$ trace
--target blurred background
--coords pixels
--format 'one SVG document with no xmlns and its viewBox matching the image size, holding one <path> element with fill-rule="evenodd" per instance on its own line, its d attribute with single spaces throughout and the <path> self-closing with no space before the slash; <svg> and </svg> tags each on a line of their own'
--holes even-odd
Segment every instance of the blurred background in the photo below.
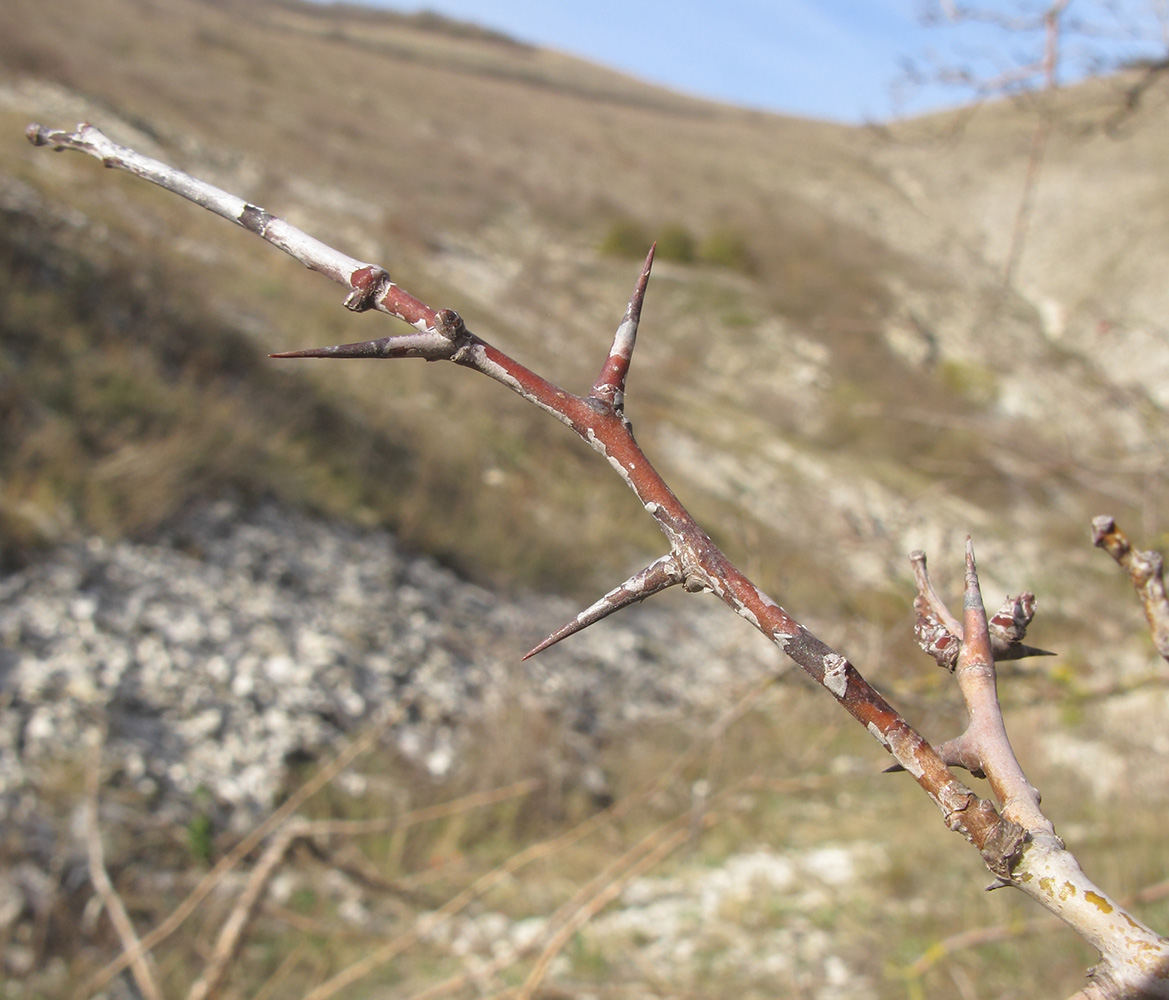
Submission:
<svg viewBox="0 0 1169 1000">
<path fill-rule="evenodd" d="M 339 291 L 247 233 L 87 157 L 31 148 L 23 129 L 91 121 L 113 138 L 261 205 L 349 254 L 385 265 L 399 284 L 548 378 L 582 393 L 594 380 L 652 239 L 659 248 L 626 399 L 644 451 L 729 556 L 808 627 L 842 651 L 935 743 L 957 734 L 965 715 L 951 680 L 914 646 L 910 550 L 926 549 L 940 589 L 957 603 L 964 538 L 973 535 L 988 606 L 1026 589 L 1040 598 L 1030 642 L 1058 656 L 1003 666 L 1002 699 L 1022 763 L 1086 871 L 1165 929 L 1166 678 L 1127 580 L 1089 541 L 1090 517 L 1110 513 L 1141 547 L 1165 547 L 1169 174 L 1163 4 L 906 5 L 679 5 L 668 20 L 645 5 L 434 4 L 425 10 L 253 0 L 8 0 L 0 17 L 0 944 L 4 997 L 194 995 L 286 997 L 516 994 L 551 996 L 1029 997 L 1076 990 L 1093 955 L 1024 900 L 982 892 L 986 870 L 872 740 L 713 599 L 667 593 L 521 664 L 523 651 L 665 549 L 663 538 L 621 481 L 564 427 L 494 383 L 449 365 L 269 361 L 266 353 L 388 335 L 386 317 L 348 314 Z M 201 892 L 140 969 L 110 967 L 127 942 L 94 875 L 104 868 L 139 936 Z M 316 832 L 232 850 L 286 800 Z M 349 749 L 336 778 L 310 797 L 317 767 Z"/>
</svg>

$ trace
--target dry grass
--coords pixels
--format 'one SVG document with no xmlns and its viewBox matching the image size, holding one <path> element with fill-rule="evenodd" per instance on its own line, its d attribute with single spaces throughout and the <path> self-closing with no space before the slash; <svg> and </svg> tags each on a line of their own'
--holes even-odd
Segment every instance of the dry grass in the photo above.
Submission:
<svg viewBox="0 0 1169 1000">
<path fill-rule="evenodd" d="M 731 541 L 742 536 L 813 571 L 798 584 L 774 569 L 764 581 L 788 601 L 806 588 L 831 605 L 856 585 L 852 563 L 828 572 L 809 537 L 785 511 L 831 508 L 831 535 L 881 557 L 903 582 L 907 524 L 940 517 L 957 534 L 972 527 L 931 498 L 970 500 L 986 514 L 981 531 L 1034 534 L 1054 530 L 1034 505 L 1059 503 L 1062 524 L 1087 519 L 1104 500 L 1082 468 L 1103 458 L 1087 447 L 1053 476 L 1050 459 L 1067 445 L 1064 427 L 1002 413 L 1003 378 L 996 373 L 1004 342 L 1028 343 L 1026 365 L 1057 367 L 1056 353 L 1036 344 L 1033 315 L 1015 299 L 968 318 L 968 297 L 987 273 L 974 268 L 957 277 L 900 215 L 908 207 L 897 171 L 942 169 L 964 153 L 947 149 L 929 162 L 915 132 L 903 146 L 886 146 L 870 132 L 756 114 L 682 98 L 559 55 L 397 15 L 286 5 L 149 3 L 14 0 L 7 8 L 0 81 L 32 88 L 0 115 L 6 134 L 17 134 L 31 114 L 94 117 L 111 132 L 217 181 L 349 250 L 386 263 L 399 281 L 433 303 L 458 307 L 472 328 L 571 389 L 590 384 L 636 269 L 596 252 L 616 220 L 635 219 L 646 237 L 687 236 L 653 282 L 630 397 L 631 415 L 654 457 L 681 493 Z M 638 559 L 656 555 L 661 543 L 613 478 L 559 428 L 486 383 L 423 366 L 300 366 L 294 377 L 333 415 L 310 432 L 284 433 L 289 417 L 267 391 L 277 418 L 222 391 L 205 432 L 180 419 L 158 359 L 111 354 L 137 389 L 96 406 L 138 406 L 146 438 L 126 420 L 121 455 L 77 445 L 69 429 L 44 420 L 0 513 L 9 553 L 61 532 L 62 523 L 105 532 L 140 532 L 192 494 L 233 484 L 395 529 L 406 541 L 483 580 L 596 594 Z M 147 279 L 166 291 L 165 321 L 187 320 L 173 338 L 247 329 L 232 349 L 203 351 L 229 383 L 244 353 L 372 337 L 377 320 L 346 315 L 332 292 L 271 252 L 171 198 L 65 158 L 5 144 L 0 169 L 86 222 L 59 229 L 42 251 L 116 260 L 118 295 L 143 300 Z M 983 354 L 912 366 L 886 347 L 884 325 L 907 308 L 890 289 L 905 287 L 932 303 L 914 322 L 969 324 Z M 825 491 L 767 447 L 777 437 L 826 466 L 834 484 Z M 62 487 L 31 453 L 57 452 L 88 481 L 85 490 Z M 1126 476 L 1118 516 L 1152 516 L 1140 474 Z M 744 469 L 733 488 L 702 473 L 709 452 Z M 802 380 L 809 349 L 824 356 L 811 383 Z M 674 428 L 693 439 L 697 453 L 679 454 Z M 14 307 L 35 330 L 41 304 Z M 210 376 L 195 383 L 185 403 L 209 390 Z M 981 143 L 995 116 L 970 125 Z"/>
<path fill-rule="evenodd" d="M 943 828 L 932 808 L 904 775 L 881 776 L 878 752 L 815 691 L 771 683 L 746 690 L 721 713 L 680 725 L 667 721 L 614 736 L 614 751 L 602 760 L 613 798 L 604 804 L 551 765 L 566 752 L 547 720 L 533 714 L 484 728 L 492 753 L 469 745 L 455 774 L 441 784 L 426 780 L 374 738 L 354 744 L 345 792 L 307 771 L 304 788 L 281 811 L 298 817 L 260 853 L 221 834 L 214 845 L 218 886 L 183 856 L 182 837 L 136 822 L 149 813 L 116 783 L 102 792 L 120 819 L 104 827 L 107 867 L 140 935 L 151 941 L 162 995 L 183 997 L 208 970 L 208 955 L 225 951 L 227 921 L 247 914 L 224 972 L 223 995 L 271 997 L 493 995 L 552 972 L 540 995 L 653 992 L 700 997 L 820 994 L 831 982 L 820 959 L 797 951 L 766 974 L 755 953 L 788 932 L 811 942 L 822 932 L 853 977 L 851 989 L 879 998 L 945 997 L 1016 998 L 1073 993 L 1092 956 L 1069 932 L 1049 923 L 1021 895 L 982 892 L 987 877 L 977 856 Z M 700 950 L 664 963 L 652 957 L 653 937 L 614 937 L 602 915 L 615 904 L 632 915 L 658 879 L 700 879 L 750 850 L 797 861 L 822 849 L 877 844 L 862 851 L 868 865 L 842 889 L 813 880 L 725 897 L 707 924 L 739 928 L 723 948 L 743 956 L 735 973 L 691 931 Z M 1034 773 L 1086 868 L 1127 896 L 1164 879 L 1160 821 L 1123 799 L 1093 806 L 1065 775 Z M 102 922 L 77 923 L 79 910 L 61 907 L 46 928 L 37 996 L 70 996 L 81 983 L 100 984 L 121 948 Z M 146 934 L 194 890 L 197 906 L 163 938 Z M 1167 894 L 1155 890 L 1136 911 L 1154 923 L 1169 917 Z M 639 895 L 619 901 L 623 888 L 644 877 Z M 679 916 L 689 901 L 673 889 Z M 353 775 L 364 775 L 364 791 L 354 791 Z"/>
</svg>

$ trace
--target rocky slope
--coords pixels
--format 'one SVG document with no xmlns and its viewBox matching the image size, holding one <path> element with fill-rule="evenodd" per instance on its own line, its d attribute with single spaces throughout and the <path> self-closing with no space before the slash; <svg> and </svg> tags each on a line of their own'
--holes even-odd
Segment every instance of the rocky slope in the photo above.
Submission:
<svg viewBox="0 0 1169 1000">
<path fill-rule="evenodd" d="M 390 535 L 326 524 L 267 505 L 246 513 L 226 500 L 186 516 L 152 546 L 88 539 L 0 581 L 0 796 L 6 820 L 35 815 L 36 778 L 86 744 L 95 725 L 105 720 L 114 777 L 155 800 L 158 812 L 182 823 L 201 789 L 238 829 L 248 829 L 285 784 L 288 763 L 318 757 L 368 721 L 405 714 L 388 727 L 399 750 L 438 777 L 445 777 L 466 745 L 468 727 L 499 717 L 510 698 L 534 713 L 553 712 L 566 731 L 580 734 L 579 772 L 595 766 L 590 749 L 600 737 L 639 720 L 720 703 L 724 690 L 776 666 L 767 643 L 708 601 L 682 617 L 665 607 L 623 617 L 522 665 L 519 656 L 539 640 L 540 620 L 551 630 L 576 613 L 572 604 L 552 599 L 505 600 L 399 548 Z M 676 667 L 664 668 L 667 648 L 681 657 Z"/>
</svg>

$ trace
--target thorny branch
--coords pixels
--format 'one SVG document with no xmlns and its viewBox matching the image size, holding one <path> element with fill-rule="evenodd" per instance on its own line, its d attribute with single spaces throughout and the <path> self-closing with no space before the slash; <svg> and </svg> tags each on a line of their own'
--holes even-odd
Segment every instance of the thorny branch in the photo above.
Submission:
<svg viewBox="0 0 1169 1000">
<path fill-rule="evenodd" d="M 1169 942 L 1136 920 L 1087 879 L 1039 809 L 1039 793 L 1026 781 L 1006 738 L 995 690 L 994 644 L 979 590 L 972 549 L 967 548 L 967 582 L 961 633 L 930 587 L 920 600 L 934 613 L 935 639 L 948 635 L 959 644 L 954 669 L 968 706 L 971 726 L 939 753 L 869 683 L 847 659 L 811 633 L 735 567 L 694 520 L 640 450 L 624 412 L 625 384 L 653 259 L 652 247 L 600 373 L 587 396 L 579 396 L 551 383 L 471 333 L 456 312 L 430 308 L 397 286 L 384 268 L 342 254 L 260 208 L 109 140 L 96 128 L 83 124 L 72 134 L 30 125 L 26 135 L 34 145 L 82 151 L 166 188 L 259 235 L 348 289 L 344 304 L 354 311 L 376 309 L 409 323 L 414 332 L 364 342 L 276 354 L 280 358 L 352 358 L 448 360 L 491 377 L 567 425 L 602 456 L 627 483 L 666 536 L 670 551 L 609 593 L 533 650 L 532 654 L 624 607 L 678 583 L 691 592 L 711 592 L 762 632 L 829 693 L 888 750 L 937 805 L 947 826 L 976 846 L 999 885 L 1016 885 L 1063 919 L 1102 953 L 1084 997 L 1169 997 Z M 1033 609 L 1033 599 L 1008 607 L 999 644 L 1017 645 Z M 1003 813 L 952 776 L 948 762 L 986 774 Z M 385 961 L 376 950 L 366 962 Z"/>
</svg>

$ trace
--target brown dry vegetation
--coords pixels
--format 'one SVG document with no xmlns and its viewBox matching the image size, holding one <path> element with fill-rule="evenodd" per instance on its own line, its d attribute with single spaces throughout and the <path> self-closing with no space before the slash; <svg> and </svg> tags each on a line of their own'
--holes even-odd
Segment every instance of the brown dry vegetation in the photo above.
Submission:
<svg viewBox="0 0 1169 1000">
<path fill-rule="evenodd" d="M 1036 500 L 1081 518 L 1117 489 L 1082 468 L 1107 459 L 1069 415 L 1045 409 L 1077 392 L 1106 412 L 1132 408 L 1061 345 L 1038 337 L 1035 304 L 993 287 L 993 246 L 978 260 L 977 231 L 997 225 L 989 216 L 952 239 L 972 185 L 1009 192 L 1014 124 L 989 112 L 969 126 L 981 171 L 946 174 L 971 153 L 941 144 L 941 124 L 913 124 L 897 144 L 874 132 L 756 114 L 679 97 L 556 54 L 398 16 L 312 6 L 163 2 L 8 4 L 0 68 L 9 89 L 3 121 L 14 135 L 31 111 L 99 119 L 116 138 L 135 139 L 349 249 L 381 261 L 422 297 L 457 306 L 473 328 L 569 386 L 591 378 L 603 338 L 619 316 L 631 268 L 597 251 L 623 219 L 648 236 L 690 235 L 695 259 L 661 268 L 650 295 L 645 355 L 635 373 L 633 415 L 657 460 L 734 550 L 735 537 L 756 538 L 783 558 L 809 556 L 807 535 L 783 512 L 828 505 L 834 535 L 877 554 L 889 575 L 904 581 L 903 554 L 925 522 L 956 524 L 948 498 L 976 504 L 983 529 L 1033 532 Z M 455 372 L 344 369 L 284 371 L 357 420 L 384 431 L 410 458 L 384 470 L 396 489 L 343 488 L 320 508 L 383 523 L 481 578 L 591 593 L 614 567 L 657 545 L 620 489 L 556 428 Z M 145 296 L 151 280 L 177 292 L 189 322 L 246 331 L 260 351 L 370 336 L 373 319 L 346 316 L 315 281 L 182 206 L 76 163 L 5 144 L 2 168 L 58 208 L 82 212 L 91 254 L 136 262 L 129 295 Z M 4 500 L 5 520 L 133 532 L 143 523 L 132 515 L 122 524 L 29 487 Z M 424 498 L 437 488 L 452 496 L 464 528 L 458 543 L 430 520 Z M 157 519 L 185 501 L 180 484 L 152 504 Z M 1121 517 L 1148 503 L 1122 479 Z M 820 591 L 848 588 L 847 564 Z M 262 405 L 245 420 L 264 439 Z M 817 468 L 819 488 L 799 466 L 798 455 Z M 58 226 L 65 253 L 77 242 Z M 374 434 L 350 449 L 376 448 Z"/>
<path fill-rule="evenodd" d="M 1164 400 L 1155 395 L 1159 357 L 1113 363 L 1165 331 L 1165 98 L 1151 99 L 1117 139 L 1101 132 L 1106 82 L 1067 94 L 1069 126 L 1055 138 L 1018 289 L 1001 290 L 996 278 L 1030 133 L 1026 109 L 1006 106 L 881 129 L 848 129 L 689 100 L 568 58 L 434 20 L 286 3 L 175 0 L 5 0 L 0 40 L 0 552 L 9 566 L 81 532 L 144 536 L 195 499 L 230 488 L 389 528 L 481 580 L 596 595 L 661 542 L 621 483 L 552 421 L 465 372 L 426 365 L 275 365 L 264 352 L 379 336 L 378 319 L 347 315 L 326 283 L 187 205 L 80 159 L 32 151 L 21 136 L 30 119 L 66 127 L 79 118 L 255 201 L 348 251 L 380 262 L 422 299 L 457 308 L 475 331 L 573 389 L 591 383 L 636 271 L 605 242 L 615 231 L 692 236 L 693 250 L 659 266 L 649 293 L 628 408 L 648 452 L 733 558 L 873 673 L 930 736 L 951 734 L 960 714 L 954 696 L 910 654 L 908 548 L 948 545 L 973 530 L 985 555 L 988 594 L 1030 587 L 1041 596 L 1035 643 L 1067 653 L 1058 670 L 1008 682 L 1022 756 L 1051 718 L 1028 707 L 1035 701 L 1059 706 L 1073 731 L 1091 733 L 1105 713 L 1080 688 L 1105 662 L 1082 619 L 1101 593 L 1137 626 L 1123 585 L 1083 541 L 1088 517 L 1105 509 L 1154 533 L 1166 524 Z M 752 713 L 643 814 L 502 890 L 490 905 L 515 917 L 546 911 L 656 822 L 685 809 L 692 780 L 716 772 L 724 787 L 763 775 L 828 774 L 824 788 L 798 794 L 750 790 L 678 867 L 709 864 L 760 841 L 793 847 L 882 836 L 897 847 L 875 898 L 828 904 L 815 919 L 846 941 L 881 997 L 957 996 L 1024 997 L 1072 992 L 1089 957 L 1066 935 L 1012 938 L 904 978 L 903 967 L 951 932 L 1034 917 L 1024 903 L 981 894 L 979 867 L 898 779 L 873 785 L 876 754 L 862 735 L 837 729 L 825 700 L 790 691 Z M 571 791 L 362 847 L 386 879 L 413 877 L 426 888 L 378 902 L 404 922 L 519 848 L 588 814 L 597 804 Z M 1123 896 L 1166 875 L 1161 811 L 1120 792 L 1100 807 L 1079 798 L 1066 770 L 1032 772 L 1088 869 Z M 335 933 L 334 902 L 308 891 L 288 904 L 305 921 L 268 913 L 232 987 L 243 996 L 279 972 L 274 992 L 323 979 L 370 943 Z M 554 725 L 518 719 L 510 755 L 484 754 L 447 789 L 430 788 L 403 766 L 386 781 L 418 803 L 521 777 L 560 752 Z M 663 766 L 692 728 L 613 734 L 611 771 L 619 799 Z M 611 996 L 680 989 L 581 940 L 567 982 Z M 189 983 L 223 906 L 161 957 L 168 986 Z M 460 967 L 447 953 L 422 950 L 392 973 L 404 994 Z M 137 886 L 122 872 L 137 918 L 149 925 L 183 887 Z M 762 984 L 730 982 L 713 967 L 688 996 L 754 995 Z M 367 800 L 331 799 L 328 810 L 357 816 L 400 808 L 399 798 L 372 792 Z M 165 830 L 154 848 L 184 865 L 189 844 Z M 1128 668 L 1149 658 L 1144 644 L 1109 651 Z M 67 980 L 94 966 L 62 945 Z M 827 761 L 862 760 L 865 777 L 830 773 Z M 1047 300 L 1062 308 L 1064 328 L 1043 330 Z M 844 825 L 857 799 L 867 802 L 864 829 Z M 1162 902 L 1141 914 L 1162 928 L 1169 920 Z M 815 996 L 814 984 L 792 979 L 788 995 Z M 134 849 L 112 833 L 111 857 Z"/>
</svg>

